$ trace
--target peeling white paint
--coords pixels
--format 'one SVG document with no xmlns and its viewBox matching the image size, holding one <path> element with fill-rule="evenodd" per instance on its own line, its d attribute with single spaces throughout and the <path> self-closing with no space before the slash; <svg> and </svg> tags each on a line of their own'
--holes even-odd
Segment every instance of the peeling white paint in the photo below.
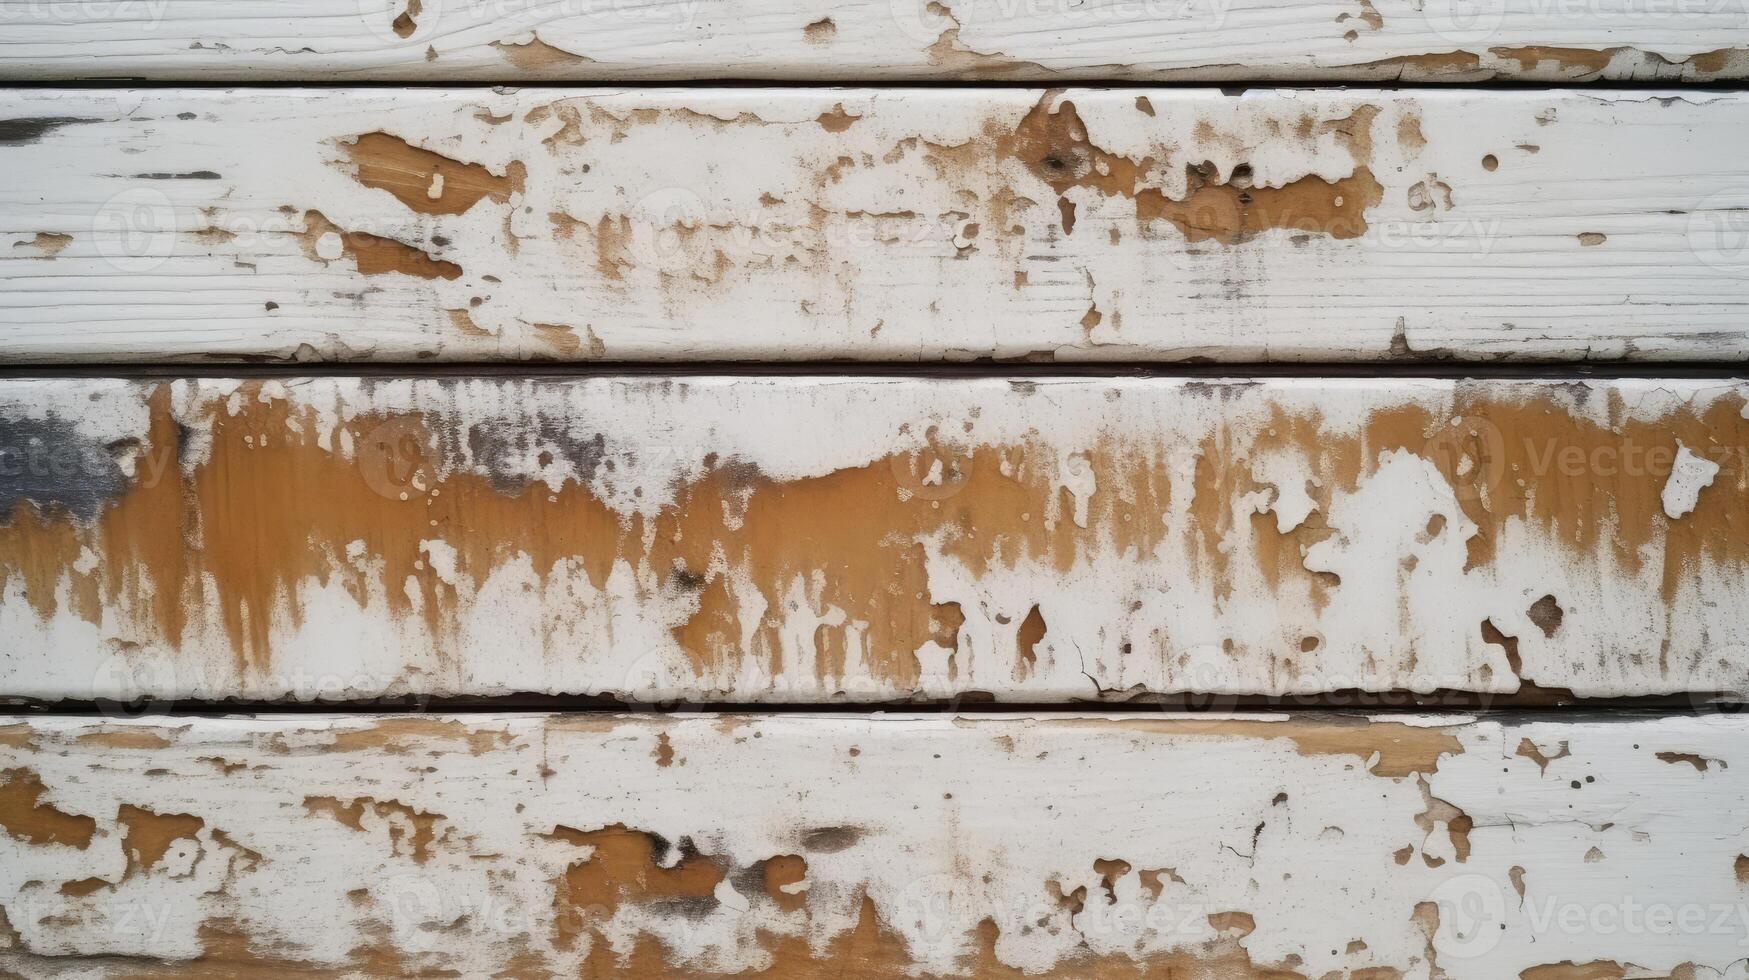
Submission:
<svg viewBox="0 0 1749 980">
<path fill-rule="evenodd" d="M 1664 512 L 1670 519 L 1679 519 L 1693 511 L 1697 505 L 1700 492 L 1713 483 L 1720 469 L 1719 463 L 1697 455 L 1688 447 L 1679 443 L 1677 455 L 1669 478 L 1664 487 L 1661 496 Z"/>
</svg>

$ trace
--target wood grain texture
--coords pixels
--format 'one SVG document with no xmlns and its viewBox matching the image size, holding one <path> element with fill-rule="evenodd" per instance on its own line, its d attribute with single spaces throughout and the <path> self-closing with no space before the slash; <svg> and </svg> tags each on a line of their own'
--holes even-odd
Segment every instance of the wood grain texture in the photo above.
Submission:
<svg viewBox="0 0 1749 980">
<path fill-rule="evenodd" d="M 1262 694 L 1453 689 L 1497 694 L 1558 687 L 1589 697 L 1749 689 L 1749 387 L 1735 381 L 935 380 L 854 378 L 335 379 L 0 382 L 0 694 L 33 697 L 371 697 L 381 694 L 495 695 L 529 691 L 705 701 L 862 701 L 983 694 L 1015 702 L 1185 692 Z"/>
<path fill-rule="evenodd" d="M 459 81 L 739 78 L 804 80 L 951 79 L 1091 79 L 1420 81 L 1650 79 L 1709 80 L 1744 77 L 1749 30 L 1741 0 L 1570 0 L 1308 0 L 1091 0 L 1082 4 L 995 0 L 741 0 L 565 3 L 468 0 L 307 0 L 291 8 L 259 0 L 193 6 L 161 0 L 3 0 L 0 17 L 9 34 L 0 50 L 0 75 L 25 79 L 146 78 L 169 80 L 364 79 Z"/>
<path fill-rule="evenodd" d="M 504 91 L 500 90 L 13 91 L 0 104 L 0 355 L 13 360 L 297 359 L 301 360 L 974 359 L 1735 359 L 1749 356 L 1743 313 L 1749 294 L 1749 98 L 1737 93 L 1502 91 L 1337 92 L 1023 89 Z"/>
<path fill-rule="evenodd" d="M 963 719 L 948 717 L 277 717 L 128 722 L 51 717 L 0 726 L 0 966 L 33 977 L 278 976 L 763 977 L 1394 978 L 1470 980 L 1741 976 L 1749 926 L 1741 869 L 1749 862 L 1749 728 L 1741 718 L 1519 720 L 1236 717 L 1175 720 L 1154 716 Z"/>
</svg>

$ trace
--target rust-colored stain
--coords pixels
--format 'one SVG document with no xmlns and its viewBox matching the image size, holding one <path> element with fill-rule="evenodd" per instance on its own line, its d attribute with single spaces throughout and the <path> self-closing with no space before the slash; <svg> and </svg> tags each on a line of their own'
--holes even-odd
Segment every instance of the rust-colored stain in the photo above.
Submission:
<svg viewBox="0 0 1749 980">
<path fill-rule="evenodd" d="M 465 213 L 485 197 L 503 205 L 522 190 L 526 172 L 521 162 L 512 162 L 504 176 L 495 176 L 483 165 L 464 163 L 412 145 L 399 138 L 379 131 L 362 135 L 343 147 L 356 171 L 356 179 L 365 186 L 389 192 L 410 209 L 422 214 L 455 215 Z"/>
<path fill-rule="evenodd" d="M 1749 855 L 1740 855 L 1733 861 L 1733 867 L 1735 878 L 1740 884 L 1749 885 Z"/>
<path fill-rule="evenodd" d="M 0 773 L 0 827 L 9 836 L 33 845 L 67 845 L 83 850 L 88 847 L 96 830 L 96 821 L 93 817 L 68 813 L 42 801 L 46 788 L 37 774 L 26 769 L 13 769 Z"/>
<path fill-rule="evenodd" d="M 123 804 L 118 809 L 116 820 L 123 831 L 123 850 L 128 862 L 127 875 L 142 874 L 154 868 L 177 840 L 197 840 L 197 833 L 206 826 L 203 819 L 189 814 L 160 814 L 144 808 Z"/>
<path fill-rule="evenodd" d="M 1148 555 L 1162 542 L 1170 500 L 1190 498 L 1191 528 L 1183 539 L 1193 572 L 1221 587 L 1236 562 L 1256 562 L 1277 595 L 1320 601 L 1342 583 L 1304 568 L 1302 550 L 1331 533 L 1321 522 L 1336 491 L 1352 491 L 1388 450 L 1408 450 L 1429 459 L 1458 490 L 1459 503 L 1479 531 L 1467 544 L 1471 568 L 1490 564 L 1507 521 L 1524 521 L 1590 560 L 1601 553 L 1633 569 L 1656 561 L 1668 596 L 1702 557 L 1740 567 L 1749 563 L 1743 512 L 1722 495 L 1674 523 L 1662 511 L 1663 472 L 1539 472 L 1553 454 L 1575 449 L 1592 458 L 1628 449 L 1749 445 L 1749 424 L 1736 397 L 1646 421 L 1627 421 L 1623 405 L 1610 404 L 1613 425 L 1588 422 L 1547 397 L 1490 400 L 1461 387 L 1449 412 L 1410 407 L 1378 411 L 1358 434 L 1326 431 L 1316 417 L 1281 414 L 1249 442 L 1220 427 L 1202 442 L 1192 481 L 1173 483 L 1163 447 L 1113 439 L 1085 453 L 1099 488 L 1089 499 L 1085 525 L 1041 519 L 1060 494 L 1039 445 L 937 445 L 953 492 L 940 495 L 919 481 L 918 458 L 906 453 L 809 479 L 779 482 L 734 459 L 713 458 L 668 508 L 650 517 L 622 517 L 576 481 L 558 490 L 450 469 L 448 447 L 491 436 L 490 424 L 466 430 L 440 417 L 354 417 L 329 442 L 355 445 L 353 460 L 320 444 L 315 418 L 249 384 L 240 387 L 234 414 L 215 403 L 201 427 L 212 432 L 206 462 L 131 486 L 91 521 L 22 500 L 0 528 L 0 578 L 21 578 L 29 601 L 46 616 L 64 602 L 80 617 L 106 616 L 134 642 L 179 645 L 192 615 L 218 621 L 244 667 L 270 664 L 275 627 L 302 621 L 293 590 L 306 579 L 342 585 L 362 604 L 426 619 L 441 653 L 455 649 L 458 595 L 427 563 L 419 542 L 439 538 L 456 548 L 456 570 L 477 580 L 513 556 L 526 555 L 539 575 L 573 562 L 600 588 L 617 560 L 648 571 L 645 593 L 688 600 L 695 612 L 673 634 L 701 671 L 738 665 L 747 656 L 777 664 L 781 648 L 774 619 L 742 620 L 747 597 L 764 607 L 800 580 L 816 613 L 835 608 L 868 627 L 860 639 L 871 670 L 901 685 L 916 683 L 921 668 L 913 654 L 927 641 L 954 648 L 963 612 L 930 599 L 922 540 L 932 538 L 975 577 L 1031 559 L 1065 572 L 1086 556 L 1114 549 Z M 1231 501 L 1260 489 L 1247 460 L 1275 448 L 1301 453 L 1316 511 L 1297 528 L 1278 534 L 1271 515 L 1237 515 Z M 842 675 L 853 624 L 819 629 L 813 668 L 821 678 Z M 174 459 L 186 435 L 170 416 L 167 386 L 154 395 L 149 447 Z M 1254 550 L 1234 552 L 1222 545 L 1237 520 L 1257 521 Z M 577 441 L 578 462 L 600 458 L 603 435 Z M 1739 456 L 1726 454 L 1718 483 L 1740 482 Z M 76 569 L 84 546 L 105 558 L 95 568 Z M 1297 631 L 1283 652 L 1305 657 Z M 1558 628 L 1549 609 L 1537 624 L 1546 632 Z M 358 541 L 369 563 L 346 558 Z"/>
<path fill-rule="evenodd" d="M 452 262 L 439 259 L 420 249 L 395 240 L 361 232 L 346 232 L 315 210 L 304 213 L 305 230 L 298 237 L 306 257 L 316 261 L 326 262 L 343 257 L 350 258 L 361 275 L 369 276 L 397 273 L 430 280 L 456 280 L 464 273 L 462 267 Z M 330 243 L 338 244 L 331 252 Z"/>
</svg>

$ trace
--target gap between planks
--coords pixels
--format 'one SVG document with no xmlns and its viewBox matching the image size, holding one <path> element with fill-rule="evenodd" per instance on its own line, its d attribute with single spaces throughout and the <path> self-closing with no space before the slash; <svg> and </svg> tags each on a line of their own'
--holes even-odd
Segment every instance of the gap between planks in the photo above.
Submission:
<svg viewBox="0 0 1749 980">
<path fill-rule="evenodd" d="M 1749 362 L 1729 359 L 1675 362 L 1594 362 L 1516 358 L 1509 361 L 1435 359 L 1381 362 L 1036 362 L 983 359 L 964 361 L 608 361 L 303 362 L 256 358 L 245 361 L 177 362 L 81 362 L 10 364 L 0 359 L 0 379 L 101 379 L 230 378 L 253 379 L 381 377 L 498 378 L 671 377 L 677 379 L 724 377 L 994 379 L 1086 378 L 1090 379 L 1259 378 L 1328 378 L 1533 380 L 1556 384 L 1572 380 L 1690 379 L 1727 381 L 1749 377 Z"/>
</svg>

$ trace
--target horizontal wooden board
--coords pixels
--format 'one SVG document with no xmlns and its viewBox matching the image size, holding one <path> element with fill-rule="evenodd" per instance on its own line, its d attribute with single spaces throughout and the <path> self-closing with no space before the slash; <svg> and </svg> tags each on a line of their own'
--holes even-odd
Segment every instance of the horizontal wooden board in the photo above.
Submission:
<svg viewBox="0 0 1749 980">
<path fill-rule="evenodd" d="M 0 695 L 49 698 L 474 696 L 532 692 L 714 701 L 871 701 L 978 693 L 1014 701 L 1125 697 L 1152 692 L 1527 691 L 1532 685 L 1599 697 L 1749 689 L 1749 385 L 1734 381 L 940 380 L 855 378 L 367 379 L 326 377 L 269 381 L 10 380 L 0 388 Z"/>
<path fill-rule="evenodd" d="M 305 91 L 11 91 L 0 104 L 0 355 L 13 360 L 271 358 L 309 360 L 974 358 L 1300 360 L 1483 358 L 1719 359 L 1749 357 L 1749 289 L 1749 95 L 1714 92 L 1348 92 L 1016 89 L 519 91 L 374 89 Z"/>
<path fill-rule="evenodd" d="M 72 718 L 17 720 L 0 728 L 0 966 L 31 977 L 279 976 L 654 977 L 1096 977 L 1618 980 L 1623 977 L 1710 980 L 1740 976 L 1749 923 L 1743 879 L 1749 860 L 1749 724 L 1734 716 L 1562 721 L 1243 717 L 1177 720 L 1156 716 L 965 719 L 949 717 L 474 717 L 189 719 L 134 723 Z"/>
<path fill-rule="evenodd" d="M 362 79 L 473 81 L 736 78 L 811 80 L 940 79 L 1092 79 L 1420 81 L 1650 79 L 1712 80 L 1744 77 L 1749 27 L 1741 0 L 1596 0 L 1562 3 L 1545 0 L 1310 0 L 1290 4 L 1265 0 L 1095 0 L 1073 3 L 1018 3 L 1011 0 L 878 0 L 874 2 L 745 0 L 572 3 L 487 3 L 480 0 L 306 0 L 290 8 L 264 0 L 242 0 L 192 7 L 163 0 L 4 0 L 0 15 L 8 33 L 0 54 L 0 76 L 22 79 L 150 78 L 167 80 Z"/>
</svg>

